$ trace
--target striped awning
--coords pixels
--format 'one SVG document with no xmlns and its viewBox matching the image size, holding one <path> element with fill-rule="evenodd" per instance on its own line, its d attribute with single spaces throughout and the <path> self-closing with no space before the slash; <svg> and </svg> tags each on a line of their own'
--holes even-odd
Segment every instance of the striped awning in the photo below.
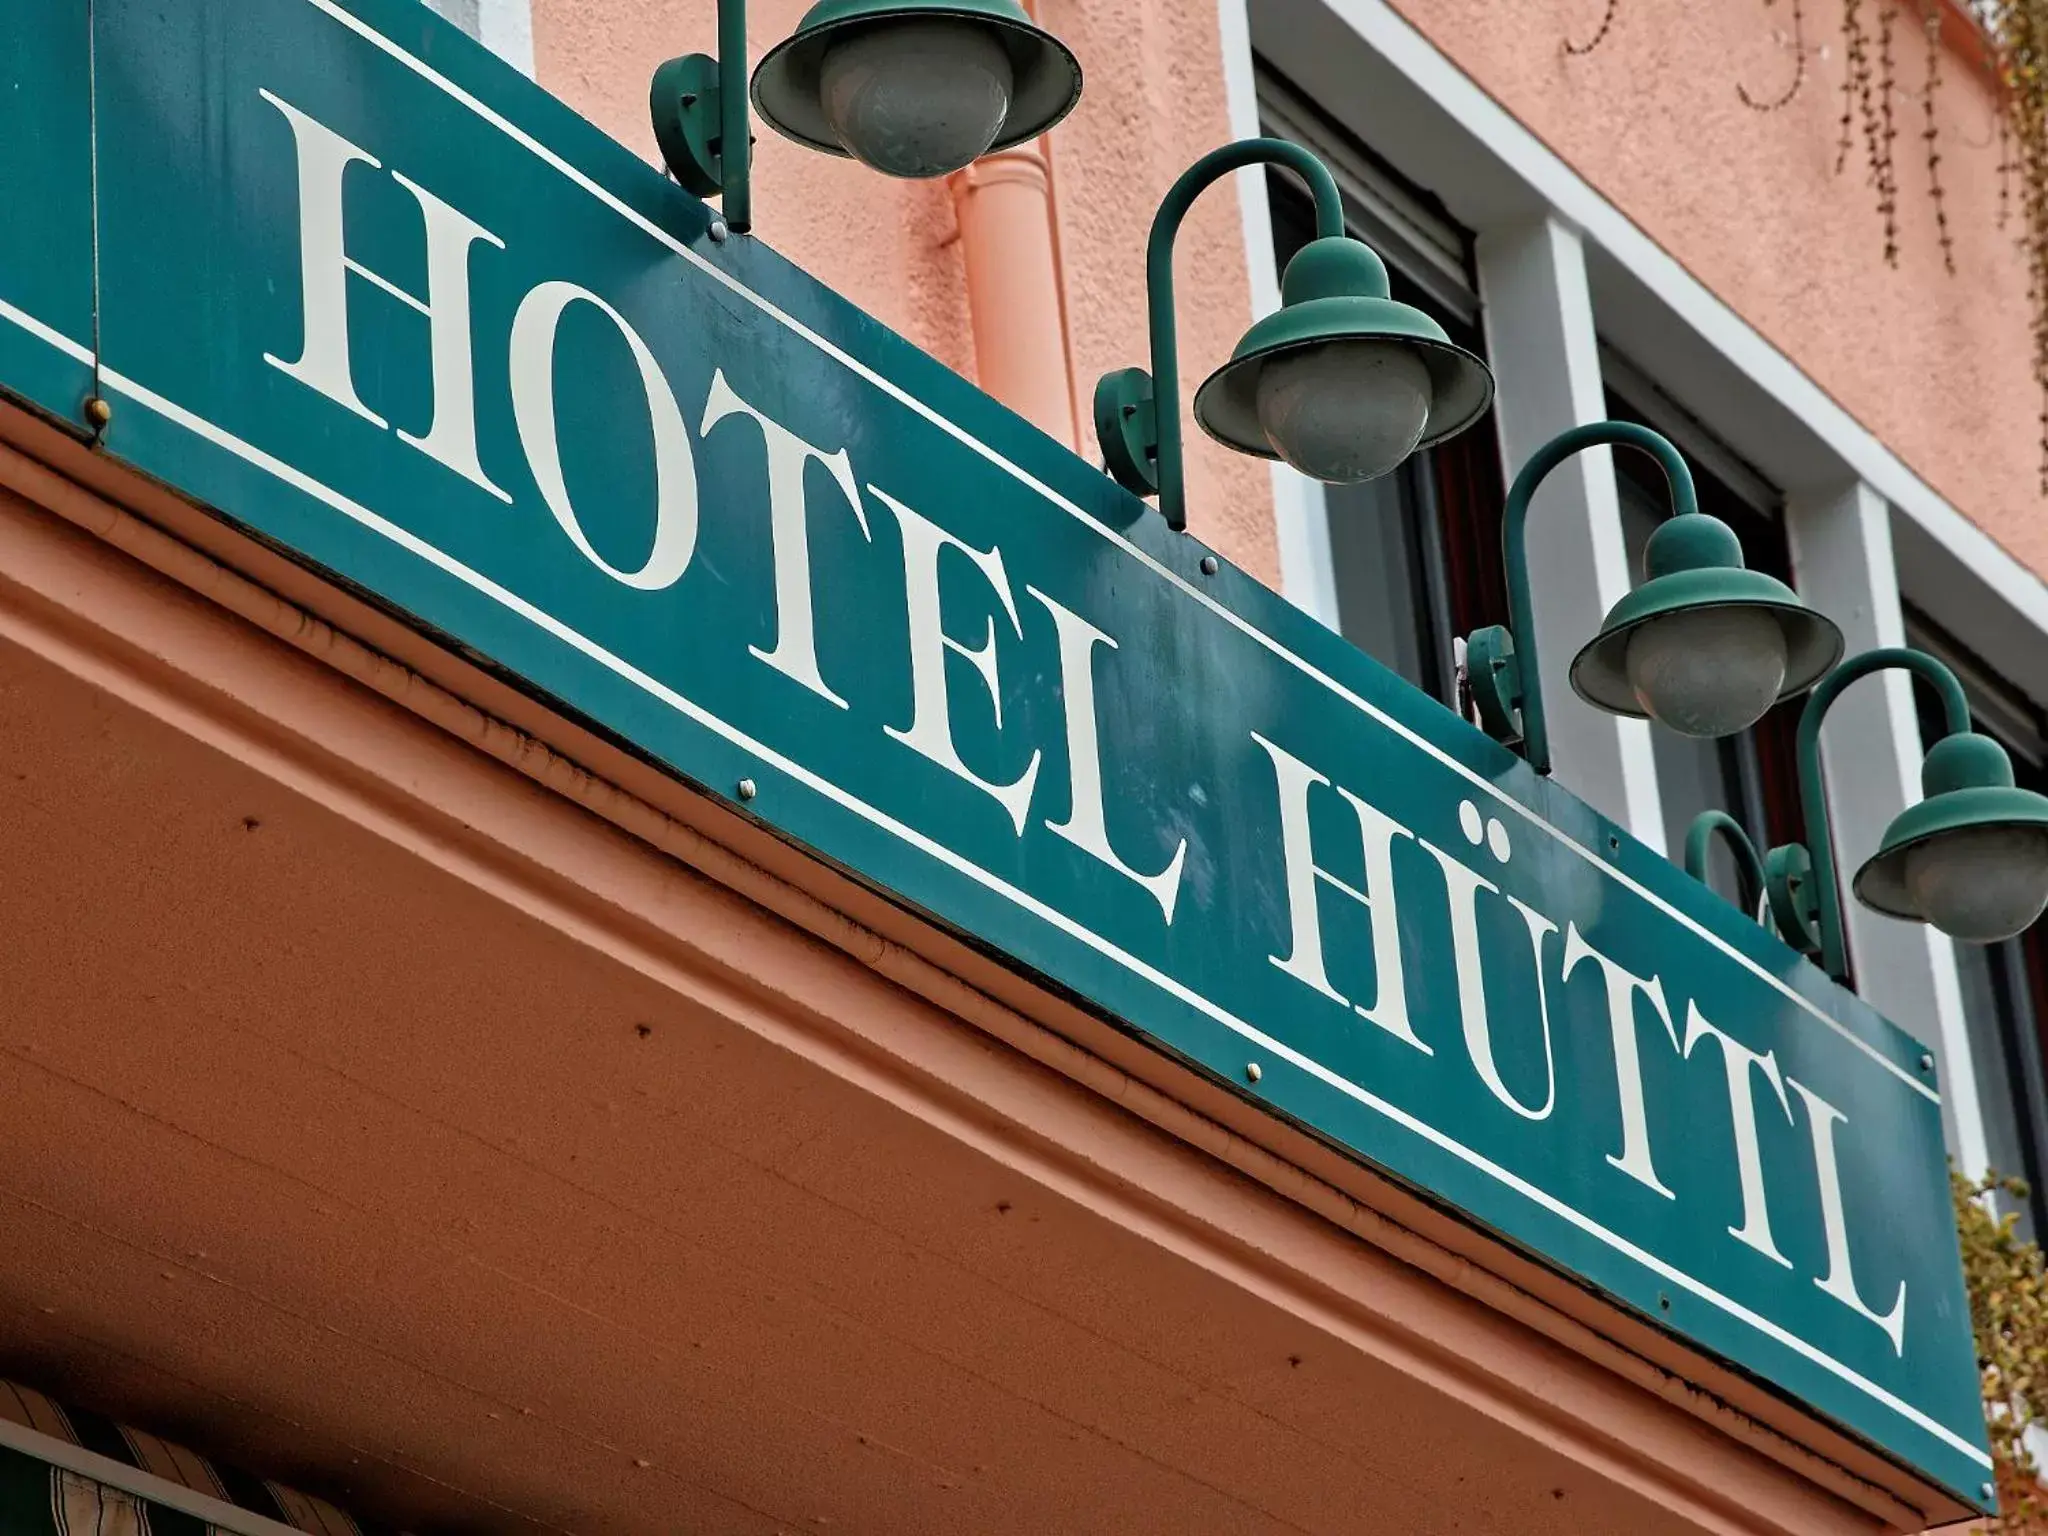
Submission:
<svg viewBox="0 0 2048 1536">
<path fill-rule="evenodd" d="M 0 1536 L 210 1536 L 216 1532 L 247 1536 L 387 1536 L 319 1498 L 206 1460 L 182 1446 L 0 1379 Z"/>
</svg>

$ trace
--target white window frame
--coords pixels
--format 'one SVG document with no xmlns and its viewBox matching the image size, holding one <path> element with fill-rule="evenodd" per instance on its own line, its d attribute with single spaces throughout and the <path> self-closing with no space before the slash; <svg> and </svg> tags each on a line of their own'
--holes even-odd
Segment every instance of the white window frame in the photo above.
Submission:
<svg viewBox="0 0 2048 1536">
<path fill-rule="evenodd" d="M 1681 403 L 1787 493 L 1786 517 L 1802 591 L 1845 627 L 1852 650 L 1903 642 L 1899 571 L 1909 571 L 1912 600 L 1982 655 L 1999 655 L 2014 686 L 2048 702 L 2048 585 L 1999 546 L 1480 87 L 1384 0 L 1218 0 L 1232 133 L 1259 132 L 1250 3 L 1259 6 L 1261 36 L 1289 39 L 1340 88 L 1329 88 L 1276 45 L 1273 61 L 1330 114 L 1444 201 L 1481 240 L 1482 296 L 1491 307 L 1507 295 L 1499 273 L 1488 282 L 1487 246 L 1548 252 L 1561 307 L 1547 322 L 1561 335 L 1552 390 L 1572 397 L 1571 416 L 1598 409 L 1598 342 L 1611 343 L 1659 383 L 1684 381 Z M 1967 1173 L 1982 1170 L 1986 1153 L 1953 953 L 1946 939 L 1921 926 L 1877 933 L 1878 919 L 1851 904 L 1849 927 L 1870 1001 L 1940 1049 L 1949 1147 Z M 1830 761 L 1856 764 L 1854 775 L 1828 776 L 1839 842 L 1847 853 L 1873 845 L 1886 820 L 1918 795 L 1919 736 L 1908 683 L 1902 676 L 1858 688 L 1829 719 Z M 1293 472 L 1277 467 L 1273 478 L 1283 589 L 1296 604 L 1334 626 L 1337 607 L 1320 497 Z M 1604 761 L 1558 776 L 1654 846 L 1661 846 L 1653 764 L 1622 735 L 1603 745 Z M 1263 176 L 1255 170 L 1238 177 L 1255 311 L 1277 306 L 1278 288 Z M 1565 490 L 1579 501 L 1594 556 L 1611 557 L 1601 509 L 1612 497 L 1612 472 L 1589 453 L 1586 472 Z M 1503 367 L 1503 447 L 1512 467 L 1535 446 L 1515 425 Z"/>
<path fill-rule="evenodd" d="M 531 0 L 424 0 L 433 10 L 459 25 L 505 61 L 531 78 L 535 71 L 532 24 Z M 474 23 L 469 20 L 473 11 Z"/>
</svg>

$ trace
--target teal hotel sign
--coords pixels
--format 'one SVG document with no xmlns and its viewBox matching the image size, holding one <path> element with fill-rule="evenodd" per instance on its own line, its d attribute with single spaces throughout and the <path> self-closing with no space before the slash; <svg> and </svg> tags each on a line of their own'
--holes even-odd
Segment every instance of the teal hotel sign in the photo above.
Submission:
<svg viewBox="0 0 2048 1536">
<path fill-rule="evenodd" d="M 1990 1475 L 1931 1059 L 1919 1044 L 1766 932 L 1473 728 L 1164 523 L 1156 512 L 747 235 L 716 238 L 708 208 L 411 0 L 39 0 L 0 7 L 0 389 L 84 435 L 89 398 L 112 407 L 98 448 L 1170 1057 L 1976 1504 Z"/>
</svg>

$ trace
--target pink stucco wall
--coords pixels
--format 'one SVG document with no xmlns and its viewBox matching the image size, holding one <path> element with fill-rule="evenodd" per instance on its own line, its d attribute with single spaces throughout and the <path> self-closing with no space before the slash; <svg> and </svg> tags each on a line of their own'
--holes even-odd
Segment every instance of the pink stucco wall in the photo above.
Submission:
<svg viewBox="0 0 2048 1536">
<path fill-rule="evenodd" d="M 2040 398 L 2031 380 L 2026 277 L 2015 224 L 1998 229 L 1998 149 L 1991 81 L 1958 51 L 1947 52 L 1937 118 L 1957 273 L 1944 272 L 1928 190 L 1920 93 L 1925 58 L 1917 5 L 1897 9 L 1899 260 L 1890 267 L 1859 136 L 1841 175 L 1835 173 L 1845 60 L 1839 34 L 1842 0 L 1804 0 L 1810 75 L 1798 97 L 1777 112 L 1756 112 L 1739 100 L 1738 85 L 1768 100 L 1792 80 L 1791 5 L 1780 0 L 1620 0 L 1615 22 L 1597 51 L 1571 57 L 1562 44 L 1591 37 L 1605 0 L 1397 0 L 1399 9 L 1467 72 L 1929 482 L 2035 571 L 2048 576 L 2048 527 L 2038 483 Z M 1863 6 L 1872 26 L 1883 0 Z"/>
<path fill-rule="evenodd" d="M 1051 157 L 1076 389 L 1082 411 L 1100 372 L 1146 361 L 1143 245 L 1150 216 L 1169 184 L 1190 161 L 1228 137 L 1215 6 L 1206 0 L 1045 0 L 1040 18 L 1077 50 L 1088 76 L 1079 110 L 1053 134 Z M 975 378 L 974 349 L 952 203 L 945 183 L 895 183 L 859 166 L 803 151 L 761 127 L 757 147 L 755 233 L 960 373 Z M 713 47 L 714 3 L 705 0 L 533 0 L 536 67 L 541 82 L 617 138 L 652 158 L 654 150 L 646 113 L 647 78 L 665 57 Z M 1190 391 L 1232 348 L 1251 316 L 1241 222 L 1234 190 L 1226 183 L 1213 191 L 1183 232 L 1180 249 L 1182 353 Z M 1278 577 L 1269 482 L 1264 465 L 1229 453 L 1190 432 L 1191 523 L 1196 533 L 1269 583 Z M 755 56 L 794 28 L 807 0 L 753 0 L 749 19 Z"/>
<path fill-rule="evenodd" d="M 1936 488 L 2033 569 L 2048 575 L 2048 520 L 2039 516 L 2039 399 L 2030 374 L 2025 266 L 2011 227 L 2000 230 L 1993 86 L 1976 60 L 1948 51 L 1938 117 L 1957 273 L 1944 271 L 1929 200 L 1919 93 L 1925 62 L 1916 8 L 1898 11 L 1896 115 L 1900 234 L 1897 266 L 1889 265 L 1859 140 L 1840 175 L 1834 171 L 1845 62 L 1838 34 L 1842 0 L 1805 0 L 1808 81 L 1791 103 L 1766 114 L 1743 105 L 1738 85 L 1763 98 L 1780 92 L 1794 68 L 1788 0 L 1623 0 L 1602 46 L 1580 57 L 1563 48 L 1597 26 L 1604 0 L 1397 0 L 1402 12 L 1458 64 Z M 1188 161 L 1228 137 L 1216 12 L 1209 0 L 1043 0 L 1042 19 L 1077 50 L 1089 75 L 1084 103 L 1050 142 L 1073 383 L 1083 419 L 1094 378 L 1107 369 L 1144 361 L 1143 239 L 1162 192 Z M 803 152 L 763 129 L 758 145 L 757 233 L 970 379 L 977 369 L 952 202 L 943 184 L 895 184 L 853 165 Z M 626 143 L 651 156 L 644 83 L 661 58 L 712 44 L 713 0 L 535 0 L 536 53 L 541 81 Z M 1192 388 L 1232 345 L 1250 314 L 1241 222 L 1229 184 L 1214 189 L 1184 231 L 1179 259 L 1185 387 Z M 1272 509 L 1265 469 L 1190 434 L 1194 530 L 1254 573 L 1278 580 Z M 755 53 L 793 28 L 806 0 L 753 0 Z"/>
<path fill-rule="evenodd" d="M 895 182 L 856 166 L 806 152 L 757 124 L 754 232 L 943 361 L 971 377 L 973 363 L 963 273 L 950 243 L 954 221 L 944 184 Z M 541 83 L 616 138 L 653 160 L 656 156 L 647 108 L 647 82 L 662 60 L 691 51 L 715 52 L 715 5 L 708 0 L 535 0 L 533 19 L 537 74 Z M 751 0 L 749 20 L 754 57 L 793 31 L 807 0 Z"/>
<path fill-rule="evenodd" d="M 1083 408 L 1099 374 L 1147 360 L 1143 253 L 1151 217 L 1171 184 L 1193 160 L 1229 139 L 1216 4 L 1205 0 L 1042 0 L 1040 18 L 1075 48 L 1090 76 L 1082 104 L 1052 140 L 1072 345 Z M 1176 267 L 1184 400 L 1231 351 L 1251 319 L 1242 218 L 1235 186 L 1228 178 L 1210 189 L 1180 232 Z M 1222 450 L 1187 419 L 1191 530 L 1246 568 L 1276 586 L 1279 578 L 1269 474 L 1264 463 Z"/>
</svg>

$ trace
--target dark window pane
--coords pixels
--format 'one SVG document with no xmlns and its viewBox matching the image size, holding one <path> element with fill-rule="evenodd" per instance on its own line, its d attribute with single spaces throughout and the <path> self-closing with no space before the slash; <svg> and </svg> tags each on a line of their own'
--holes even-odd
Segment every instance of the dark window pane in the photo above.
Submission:
<svg viewBox="0 0 2048 1536">
<path fill-rule="evenodd" d="M 1396 473 L 1362 485 L 1326 487 L 1324 492 L 1341 631 L 1357 646 L 1430 695 L 1449 702 L 1451 677 L 1445 636 L 1436 618 L 1445 608 L 1441 541 L 1431 509 L 1427 474 L 1422 466 L 1412 463 Z"/>
<path fill-rule="evenodd" d="M 2048 939 L 2040 923 L 2014 940 L 1991 946 L 1954 944 L 1964 1011 L 1990 1167 L 2001 1175 L 2023 1179 L 2030 1188 L 2026 1201 L 2000 1196 L 2000 1210 L 2018 1213 L 2021 1234 L 2037 1239 L 2048 1234 L 2048 1081 L 2048 1003 Z M 1972 706 L 1972 728 L 2001 740 L 2011 756 L 2018 784 L 2048 793 L 2048 767 L 2036 754 L 2048 735 L 2048 723 L 2030 699 L 2001 683 L 1995 672 L 1923 615 L 1907 611 L 1908 642 L 1935 653 L 1958 673 Z M 1913 693 L 1922 740 L 1930 744 L 1946 732 L 1939 697 L 1916 678 Z"/>
<path fill-rule="evenodd" d="M 1996 1172 L 2028 1181 L 2031 1197 L 2023 1202 L 2000 1196 L 2000 1209 L 2018 1212 L 2022 1234 L 2034 1238 L 2047 1226 L 2041 1219 L 2047 1193 L 2042 1184 L 2043 1082 L 2038 1018 L 2027 973 L 2027 939 L 1991 946 L 1956 944 L 1955 951 L 1989 1162 Z"/>
<path fill-rule="evenodd" d="M 1768 834 L 1751 784 L 1754 749 L 1744 738 L 1698 739 L 1653 726 L 1651 734 L 1667 848 L 1673 859 L 1681 858 L 1689 828 L 1698 816 L 1709 809 L 1730 813 L 1760 846 Z M 1622 469 L 1619 461 L 1636 455 L 1617 454 L 1617 482 L 1623 533 L 1632 579 L 1641 580 L 1644 552 L 1652 535 L 1668 515 L 1668 502 L 1663 492 L 1660 471 L 1654 492 L 1639 475 Z M 1716 841 L 1712 874 L 1714 889 L 1731 896 L 1737 891 L 1735 862 L 1724 843 Z"/>
<path fill-rule="evenodd" d="M 1418 454 L 1394 474 L 1364 485 L 1324 488 L 1340 631 L 1355 645 L 1436 698 L 1454 706 L 1453 637 L 1487 624 L 1506 622 L 1507 608 L 1501 560 L 1500 522 L 1504 491 L 1492 414 L 1440 447 Z M 1312 205 L 1290 176 L 1275 172 L 1268 179 L 1277 259 L 1282 267 L 1313 235 Z M 1389 266 L 1392 295 L 1431 314 L 1458 343 L 1484 355 L 1478 330 L 1436 303 L 1397 267 Z"/>
<path fill-rule="evenodd" d="M 1749 731 L 1728 739 L 1700 740 L 1654 726 L 1651 733 L 1668 851 L 1674 860 L 1682 859 L 1687 832 L 1698 815 L 1710 809 L 1727 813 L 1741 825 L 1762 854 L 1773 846 L 1804 839 L 1796 776 L 1796 725 L 1802 700 L 1778 705 Z M 1701 510 L 1727 521 L 1741 539 L 1747 564 L 1790 583 L 1789 553 L 1781 521 L 1741 497 L 1689 455 Z M 1671 497 L 1660 466 L 1646 454 L 1625 449 L 1614 452 L 1617 489 L 1632 583 L 1642 581 L 1644 553 L 1655 529 L 1671 515 Z M 1732 897 L 1738 888 L 1734 857 L 1717 838 L 1710 872 L 1714 889 Z M 1610 393 L 1607 406 L 1615 420 L 1643 420 L 1625 401 Z"/>
</svg>

